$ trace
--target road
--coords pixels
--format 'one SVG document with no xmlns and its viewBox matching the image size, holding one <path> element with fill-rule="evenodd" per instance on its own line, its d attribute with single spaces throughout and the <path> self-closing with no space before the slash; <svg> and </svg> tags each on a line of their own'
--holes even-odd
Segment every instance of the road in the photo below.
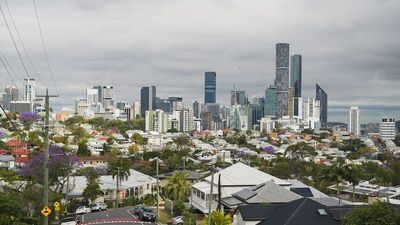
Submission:
<svg viewBox="0 0 400 225">
<path fill-rule="evenodd" d="M 125 225 L 129 224 L 142 225 L 157 225 L 154 223 L 146 222 L 142 222 L 133 214 L 133 210 L 131 206 L 128 208 L 114 209 L 110 209 L 106 211 L 98 212 L 94 212 L 86 214 L 80 216 L 79 215 L 80 225 L 95 225 L 99 224 L 104 225 Z"/>
</svg>

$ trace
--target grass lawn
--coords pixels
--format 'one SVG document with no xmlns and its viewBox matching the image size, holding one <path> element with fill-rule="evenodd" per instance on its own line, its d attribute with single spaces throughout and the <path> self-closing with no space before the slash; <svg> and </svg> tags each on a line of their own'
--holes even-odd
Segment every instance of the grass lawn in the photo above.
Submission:
<svg viewBox="0 0 400 225">
<path fill-rule="evenodd" d="M 159 222 L 161 224 L 166 224 L 171 220 L 172 216 L 172 215 L 168 213 L 168 212 L 163 209 L 158 210 L 160 211 Z"/>
</svg>

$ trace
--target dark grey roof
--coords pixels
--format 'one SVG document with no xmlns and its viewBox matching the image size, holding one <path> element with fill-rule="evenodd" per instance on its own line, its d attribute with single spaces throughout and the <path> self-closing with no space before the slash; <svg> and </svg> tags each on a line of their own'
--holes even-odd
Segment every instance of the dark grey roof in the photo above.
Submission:
<svg viewBox="0 0 400 225">
<path fill-rule="evenodd" d="M 239 205 L 243 204 L 244 203 L 240 200 L 234 197 L 230 196 L 228 197 L 226 197 L 221 199 L 221 203 L 225 206 L 227 206 L 229 208 L 233 208 Z"/>
<path fill-rule="evenodd" d="M 302 197 L 278 185 L 271 181 L 268 182 L 248 188 L 242 190 L 231 195 L 247 204 L 263 203 L 277 203 L 288 202 Z"/>
<path fill-rule="evenodd" d="M 295 193 L 304 197 L 314 197 L 310 189 L 311 188 L 305 187 L 302 187 L 298 188 L 290 188 L 290 192 L 291 191 Z"/>
<path fill-rule="evenodd" d="M 328 207 L 319 203 L 308 198 L 303 198 L 286 203 L 277 205 L 269 218 L 257 224 L 260 225 L 308 225 L 312 224 L 325 225 L 341 225 L 340 221 L 334 218 L 330 211 Z"/>
<path fill-rule="evenodd" d="M 260 221 L 269 218 L 279 204 L 252 204 L 248 205 L 243 205 L 239 206 L 237 210 L 240 214 L 243 220 L 246 221 Z"/>
</svg>

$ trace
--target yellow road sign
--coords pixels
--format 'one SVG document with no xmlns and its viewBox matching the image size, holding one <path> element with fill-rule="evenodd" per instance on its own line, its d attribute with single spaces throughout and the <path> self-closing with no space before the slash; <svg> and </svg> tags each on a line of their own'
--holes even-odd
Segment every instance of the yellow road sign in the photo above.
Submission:
<svg viewBox="0 0 400 225">
<path fill-rule="evenodd" d="M 60 212 L 60 207 L 58 206 L 53 208 L 55 209 L 54 210 L 58 212 L 59 210 Z"/>
<path fill-rule="evenodd" d="M 60 203 L 57 201 L 52 205 L 55 207 L 60 207 Z"/>
<path fill-rule="evenodd" d="M 41 211 L 42 214 L 47 217 L 51 212 L 51 209 L 47 207 L 44 207 Z"/>
</svg>

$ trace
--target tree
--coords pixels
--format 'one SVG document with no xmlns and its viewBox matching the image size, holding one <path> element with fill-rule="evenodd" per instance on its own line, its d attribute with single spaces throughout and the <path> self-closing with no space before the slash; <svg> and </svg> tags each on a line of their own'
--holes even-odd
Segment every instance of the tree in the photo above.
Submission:
<svg viewBox="0 0 400 225">
<path fill-rule="evenodd" d="M 172 200 L 179 200 L 184 201 L 186 197 L 187 197 L 191 187 L 190 183 L 187 179 L 187 178 L 189 174 L 185 172 L 174 171 L 172 175 L 172 176 L 167 179 L 167 183 L 165 188 L 166 192 L 166 196 Z"/>
<path fill-rule="evenodd" d="M 232 223 L 232 219 L 230 215 L 225 215 L 224 212 L 223 212 L 219 210 L 214 210 L 216 211 L 211 212 L 211 223 L 210 225 L 231 225 Z M 208 220 L 209 215 L 207 215 L 204 217 L 204 221 L 203 224 L 205 225 L 209 225 L 208 221 L 209 219 Z"/>
<path fill-rule="evenodd" d="M 183 224 L 186 225 L 196 225 L 196 218 L 197 220 L 195 213 L 194 215 L 191 211 L 187 210 L 184 210 L 181 215 L 183 216 Z"/>
<path fill-rule="evenodd" d="M 132 141 L 139 145 L 143 145 L 144 144 L 144 140 L 143 136 L 138 133 L 133 133 L 131 139 Z"/>
<path fill-rule="evenodd" d="M 90 149 L 89 151 L 88 147 L 86 143 L 86 140 L 83 139 L 78 142 L 78 146 L 77 155 L 80 156 L 90 156 L 91 154 Z"/>
<path fill-rule="evenodd" d="M 133 155 L 134 154 L 138 152 L 139 150 L 139 146 L 137 144 L 133 144 L 128 147 L 129 154 Z"/>
<path fill-rule="evenodd" d="M 91 200 L 89 201 L 94 202 L 96 199 L 101 193 L 101 192 L 98 180 L 96 179 L 94 180 L 88 180 L 88 181 L 87 185 L 82 194 L 86 201 Z"/>
<path fill-rule="evenodd" d="M 400 146 L 400 135 L 396 135 L 394 141 L 394 143 L 397 145 L 395 146 Z"/>
<path fill-rule="evenodd" d="M 346 215 L 342 220 L 344 225 L 373 225 L 377 224 L 394 225 L 400 225 L 400 215 L 399 210 L 391 206 L 387 203 L 383 202 L 377 202 L 367 206 L 360 206 L 355 208 Z"/>
<path fill-rule="evenodd" d="M 10 193 L 4 192 L 0 194 L 0 225 L 28 225 L 28 223 L 23 222 L 28 220 L 26 212 L 24 212 L 23 207 L 24 202 L 18 196 L 13 193 Z"/>
<path fill-rule="evenodd" d="M 127 180 L 130 175 L 130 164 L 131 164 L 129 160 L 125 158 L 117 157 L 110 157 L 110 158 L 108 161 L 108 173 L 113 176 L 112 177 L 114 180 L 118 175 L 119 179 L 119 183 L 120 182 L 124 180 Z"/>
<path fill-rule="evenodd" d="M 361 170 L 360 166 L 356 165 L 349 164 L 344 166 L 344 173 L 343 178 L 352 184 L 352 197 L 354 201 L 355 199 L 355 189 L 356 185 L 358 185 L 361 180 Z"/>
<path fill-rule="evenodd" d="M 78 115 L 79 116 L 74 116 L 70 118 L 69 118 L 63 123 L 67 126 L 70 126 L 75 125 L 81 123 L 83 123 L 85 121 L 83 117 Z"/>
<path fill-rule="evenodd" d="M 290 145 L 285 151 L 285 155 L 289 154 L 290 155 L 294 158 L 302 160 L 306 157 L 318 155 L 317 154 L 314 148 L 315 147 L 310 146 L 304 142 L 301 142 L 295 145 Z"/>
<path fill-rule="evenodd" d="M 336 184 L 336 193 L 338 198 L 339 196 L 339 186 L 342 181 L 343 181 L 344 173 L 345 173 L 344 170 L 345 162 L 343 158 L 338 158 L 336 159 L 338 160 L 328 167 L 327 166 L 325 170 L 323 173 L 323 179 L 328 181 L 333 182 Z"/>
</svg>

